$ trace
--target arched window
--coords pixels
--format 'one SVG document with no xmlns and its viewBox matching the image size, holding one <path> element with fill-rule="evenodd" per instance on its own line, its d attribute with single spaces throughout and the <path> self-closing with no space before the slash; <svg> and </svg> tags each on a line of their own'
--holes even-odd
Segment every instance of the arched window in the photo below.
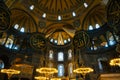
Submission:
<svg viewBox="0 0 120 80">
<path fill-rule="evenodd" d="M 69 63 L 68 67 L 68 71 L 69 77 L 72 77 L 73 73 L 73 64 L 71 63 Z"/>
<path fill-rule="evenodd" d="M 25 32 L 25 29 L 22 27 L 20 30 L 20 32 Z"/>
<path fill-rule="evenodd" d="M 72 12 L 72 16 L 75 17 L 76 15 L 76 13 L 74 12 Z"/>
<path fill-rule="evenodd" d="M 14 38 L 12 34 L 10 37 L 9 35 L 9 39 L 8 37 L 6 44 L 5 42 L 5 47 L 10 48 L 11 49 L 13 44 L 13 40 Z"/>
<path fill-rule="evenodd" d="M 93 30 L 93 26 L 91 25 L 89 25 L 88 30 Z"/>
<path fill-rule="evenodd" d="M 46 13 L 45 13 L 41 16 L 44 18 L 46 18 Z"/>
<path fill-rule="evenodd" d="M 68 51 L 68 58 L 69 60 L 72 59 L 72 50 L 70 48 Z"/>
<path fill-rule="evenodd" d="M 97 24 L 95 25 L 96 29 L 100 28 L 100 26 L 101 25 Z"/>
<path fill-rule="evenodd" d="M 59 52 L 58 55 L 58 61 L 64 61 L 64 56 L 63 52 Z"/>
<path fill-rule="evenodd" d="M 52 60 L 53 58 L 53 50 L 50 50 L 49 53 L 49 59 Z"/>
<path fill-rule="evenodd" d="M 59 64 L 58 67 L 58 76 L 60 77 L 64 76 L 64 65 L 63 64 Z"/>
<path fill-rule="evenodd" d="M 17 25 L 16 23 L 14 26 L 14 29 L 18 29 L 19 27 L 18 23 Z"/>
<path fill-rule="evenodd" d="M 107 58 L 98 58 L 98 64 L 100 72 L 104 71 L 103 70 L 103 66 L 101 62 L 106 61 L 107 61 Z"/>
<path fill-rule="evenodd" d="M 107 32 L 107 38 L 109 42 L 109 45 L 114 45 L 116 43 L 115 38 L 111 32 Z"/>
<path fill-rule="evenodd" d="M 4 63 L 1 59 L 0 62 L 0 69 L 4 68 Z"/>
</svg>

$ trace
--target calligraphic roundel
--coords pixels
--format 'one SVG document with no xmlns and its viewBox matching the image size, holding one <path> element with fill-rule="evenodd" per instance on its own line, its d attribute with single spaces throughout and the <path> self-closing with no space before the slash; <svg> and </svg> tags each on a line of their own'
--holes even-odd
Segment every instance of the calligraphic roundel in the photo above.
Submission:
<svg viewBox="0 0 120 80">
<path fill-rule="evenodd" d="M 8 29 L 10 26 L 10 12 L 8 8 L 3 1 L 0 1 L 0 32 L 4 32 L 4 31 L 8 30 Z"/>
<path fill-rule="evenodd" d="M 33 33 L 30 37 L 30 46 L 35 49 L 40 50 L 45 48 L 46 46 L 46 40 L 44 34 L 40 33 Z"/>
<path fill-rule="evenodd" d="M 120 1 L 118 0 L 109 0 L 108 4 L 107 5 L 107 15 L 108 23 L 110 26 L 111 27 L 115 27 L 120 25 Z"/>
<path fill-rule="evenodd" d="M 82 48 L 83 48 L 89 45 L 90 40 L 89 36 L 85 31 L 81 30 L 82 31 L 77 31 L 74 37 L 73 42 L 74 47 L 79 49 Z"/>
</svg>

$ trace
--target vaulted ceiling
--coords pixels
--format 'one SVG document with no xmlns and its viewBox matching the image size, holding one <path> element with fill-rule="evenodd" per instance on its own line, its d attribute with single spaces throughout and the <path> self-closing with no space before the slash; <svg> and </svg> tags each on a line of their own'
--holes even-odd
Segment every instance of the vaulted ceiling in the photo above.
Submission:
<svg viewBox="0 0 120 80">
<path fill-rule="evenodd" d="M 64 45 L 64 41 L 74 37 L 73 36 L 75 35 L 75 31 L 83 29 L 84 30 L 88 30 L 89 26 L 92 26 L 95 30 L 96 28 L 96 24 L 100 24 L 98 25 L 101 26 L 107 22 L 106 17 L 106 4 L 108 0 L 5 0 L 6 3 L 9 8 L 10 8 L 11 12 L 11 26 L 13 27 L 18 26 L 17 30 L 18 29 L 19 30 L 22 28 L 24 28 L 26 33 L 39 32 L 44 33 L 46 37 L 47 38 L 51 40 L 52 39 L 57 40 L 59 46 L 60 45 Z"/>
</svg>

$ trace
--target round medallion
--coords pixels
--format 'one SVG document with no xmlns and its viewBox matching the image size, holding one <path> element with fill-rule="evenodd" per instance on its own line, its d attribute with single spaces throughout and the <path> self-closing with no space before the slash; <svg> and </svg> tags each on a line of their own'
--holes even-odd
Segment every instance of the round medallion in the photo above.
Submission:
<svg viewBox="0 0 120 80">
<path fill-rule="evenodd" d="M 73 40 L 73 44 L 75 48 L 83 48 L 87 46 L 89 44 L 90 40 L 89 35 L 84 31 L 80 31 L 76 32 L 76 33 Z"/>
<path fill-rule="evenodd" d="M 33 48 L 38 50 L 43 49 L 46 47 L 46 41 L 44 35 L 45 34 L 39 33 L 33 33 L 30 38 L 30 44 L 32 48 L 33 46 Z"/>
<path fill-rule="evenodd" d="M 108 2 L 107 9 L 107 15 L 108 23 L 111 27 L 115 27 L 119 25 L 120 25 L 120 1 L 118 0 L 111 0 Z"/>
<path fill-rule="evenodd" d="M 4 32 L 4 31 L 8 30 L 10 23 L 10 14 L 9 10 L 3 2 L 0 2 L 0 32 Z"/>
</svg>

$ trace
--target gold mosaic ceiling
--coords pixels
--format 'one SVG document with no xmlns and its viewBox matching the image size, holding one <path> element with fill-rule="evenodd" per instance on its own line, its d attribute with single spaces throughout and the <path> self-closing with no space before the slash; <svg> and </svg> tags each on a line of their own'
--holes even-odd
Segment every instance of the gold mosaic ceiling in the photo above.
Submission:
<svg viewBox="0 0 120 80">
<path fill-rule="evenodd" d="M 40 32 L 45 33 L 46 37 L 46 38 L 51 39 L 60 40 L 64 41 L 67 38 L 73 38 L 74 35 L 76 30 L 82 30 L 80 29 L 88 30 L 90 24 L 94 28 L 95 28 L 95 24 L 99 24 L 101 27 L 106 21 L 106 9 L 105 11 L 106 4 L 108 0 L 5 0 L 6 3 L 9 8 L 10 8 L 11 12 L 11 26 L 13 26 L 14 27 L 17 23 L 19 26 L 18 30 L 19 30 L 23 27 L 25 28 L 25 32 L 31 33 L 34 32 Z M 32 5 L 32 11 L 30 8 Z M 58 36 L 56 35 L 60 35 L 63 37 Z M 66 26 L 63 25 L 67 25 L 67 29 Z M 66 37 L 65 36 L 66 34 Z"/>
</svg>

